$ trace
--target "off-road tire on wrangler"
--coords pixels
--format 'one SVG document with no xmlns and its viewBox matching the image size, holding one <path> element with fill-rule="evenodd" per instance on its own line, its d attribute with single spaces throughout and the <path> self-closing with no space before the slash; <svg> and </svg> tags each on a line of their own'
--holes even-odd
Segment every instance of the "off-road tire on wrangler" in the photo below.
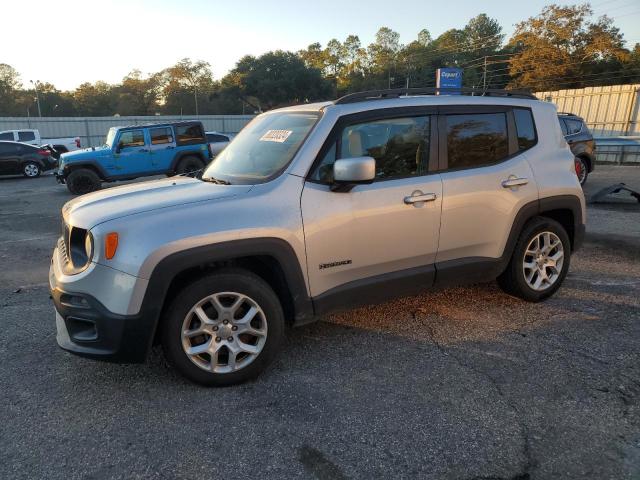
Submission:
<svg viewBox="0 0 640 480">
<path fill-rule="evenodd" d="M 222 386 L 240 383 L 256 377 L 269 363 L 281 349 L 284 338 L 285 321 L 283 311 L 278 297 L 267 283 L 260 277 L 246 270 L 237 268 L 223 268 L 186 286 L 179 292 L 163 315 L 160 334 L 164 352 L 169 362 L 183 375 L 193 381 L 205 386 Z"/>
<path fill-rule="evenodd" d="M 502 290 L 509 294 L 530 302 L 536 302 L 546 299 L 555 293 L 563 282 L 567 274 L 570 265 L 571 245 L 569 237 L 562 225 L 555 220 L 545 217 L 535 217 L 526 223 L 519 237 L 506 270 L 496 279 Z M 543 282 L 534 289 L 542 274 Z M 556 267 L 548 266 L 557 263 Z M 549 279 L 547 284 L 544 279 Z"/>
<path fill-rule="evenodd" d="M 69 191 L 75 195 L 81 195 L 101 189 L 101 181 L 98 175 L 93 170 L 82 168 L 80 169 L 74 170 L 66 177 L 65 182 Z"/>
<path fill-rule="evenodd" d="M 203 169 L 205 166 L 204 162 L 199 158 L 195 156 L 186 156 L 180 159 L 177 165 L 176 170 L 176 174 L 182 174 L 189 173 Z"/>
</svg>

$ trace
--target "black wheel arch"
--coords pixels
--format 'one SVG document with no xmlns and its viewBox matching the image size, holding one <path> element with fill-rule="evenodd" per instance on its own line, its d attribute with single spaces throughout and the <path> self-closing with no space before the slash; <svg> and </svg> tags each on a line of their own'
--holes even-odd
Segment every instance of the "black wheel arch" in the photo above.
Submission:
<svg viewBox="0 0 640 480">
<path fill-rule="evenodd" d="M 65 164 L 64 168 L 63 173 L 65 180 L 71 172 L 75 170 L 82 169 L 88 169 L 94 171 L 102 181 L 106 181 L 108 177 L 107 173 L 101 165 L 96 161 L 84 161 L 82 162 Z"/>
<path fill-rule="evenodd" d="M 314 317 L 312 301 L 309 297 L 304 276 L 298 258 L 290 245 L 284 240 L 268 237 L 224 242 L 192 248 L 174 253 L 166 257 L 155 266 L 150 276 L 149 282 L 141 307 L 141 313 L 147 328 L 152 332 L 150 345 L 157 340 L 158 327 L 162 319 L 162 315 L 177 293 L 185 286 L 224 267 L 236 267 L 245 269 L 263 278 L 273 289 L 280 299 L 286 317 L 292 324 L 299 325 L 312 321 Z"/>
</svg>

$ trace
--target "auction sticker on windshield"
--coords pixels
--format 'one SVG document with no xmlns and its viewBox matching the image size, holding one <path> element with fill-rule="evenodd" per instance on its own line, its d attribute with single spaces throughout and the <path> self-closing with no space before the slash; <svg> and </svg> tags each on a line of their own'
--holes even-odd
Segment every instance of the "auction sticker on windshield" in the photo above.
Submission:
<svg viewBox="0 0 640 480">
<path fill-rule="evenodd" d="M 280 143 L 284 143 L 291 134 L 293 132 L 290 130 L 269 130 L 258 140 L 262 141 L 275 142 Z"/>
</svg>

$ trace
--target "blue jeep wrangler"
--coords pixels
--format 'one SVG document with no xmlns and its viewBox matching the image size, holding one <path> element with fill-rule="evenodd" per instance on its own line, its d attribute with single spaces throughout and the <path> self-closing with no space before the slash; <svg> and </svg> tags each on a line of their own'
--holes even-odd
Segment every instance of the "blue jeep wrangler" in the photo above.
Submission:
<svg viewBox="0 0 640 480">
<path fill-rule="evenodd" d="M 101 188 L 101 183 L 162 174 L 170 175 L 187 173 L 203 169 L 213 157 L 201 122 L 190 121 L 172 123 L 140 125 L 124 127 L 114 127 L 109 130 L 104 145 L 62 154 L 59 161 L 59 167 L 55 174 L 58 181 L 66 184 L 72 194 L 84 194 Z"/>
</svg>

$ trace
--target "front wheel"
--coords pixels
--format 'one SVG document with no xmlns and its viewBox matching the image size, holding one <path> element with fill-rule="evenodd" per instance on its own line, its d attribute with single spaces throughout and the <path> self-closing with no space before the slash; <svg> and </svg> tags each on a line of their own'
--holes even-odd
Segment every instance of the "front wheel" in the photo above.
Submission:
<svg viewBox="0 0 640 480">
<path fill-rule="evenodd" d="M 95 172 L 88 169 L 82 168 L 71 171 L 65 180 L 68 190 L 75 195 L 82 195 L 101 189 L 101 180 Z"/>
<path fill-rule="evenodd" d="M 275 356 L 281 348 L 284 337 L 284 314 L 277 295 L 263 279 L 248 271 L 240 269 L 222 269 L 187 286 L 174 298 L 163 319 L 161 337 L 164 352 L 170 363 L 183 375 L 194 382 L 207 386 L 220 386 L 240 383 L 257 376 Z"/>
<path fill-rule="evenodd" d="M 559 288 L 567 274 L 570 262 L 571 248 L 569 237 L 562 225 L 552 219 L 544 217 L 536 217 L 527 223 L 520 235 L 507 268 L 497 279 L 501 288 L 507 293 L 527 301 L 538 302 L 554 294 Z"/>
</svg>

